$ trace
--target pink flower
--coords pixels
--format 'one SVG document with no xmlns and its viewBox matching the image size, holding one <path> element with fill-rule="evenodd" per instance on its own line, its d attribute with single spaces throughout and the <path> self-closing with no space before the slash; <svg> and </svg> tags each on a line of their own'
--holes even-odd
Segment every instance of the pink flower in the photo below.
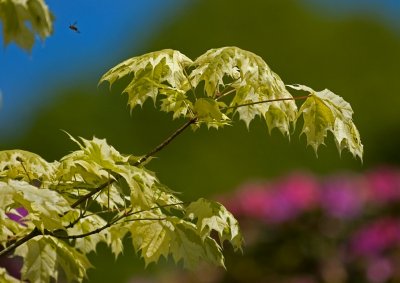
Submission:
<svg viewBox="0 0 400 283">
<path fill-rule="evenodd" d="M 19 207 L 15 209 L 14 212 L 10 212 L 6 213 L 7 217 L 14 221 L 24 225 L 24 217 L 28 215 L 28 211 L 23 207 Z"/>
<path fill-rule="evenodd" d="M 291 220 L 308 210 L 314 208 L 318 202 L 318 185 L 314 178 L 309 175 L 296 173 L 276 183 L 271 191 L 263 209 L 264 216 L 266 221 L 277 223 Z"/>
<path fill-rule="evenodd" d="M 233 213 L 237 216 L 243 216 L 255 218 L 267 222 L 277 223 L 290 220 L 296 217 L 305 211 L 316 207 L 319 198 L 318 193 L 318 184 L 312 176 L 306 174 L 296 173 L 273 184 L 265 183 L 257 183 L 246 185 L 239 189 L 235 196 L 229 199 L 222 197 L 222 201 L 227 207 Z"/>
<path fill-rule="evenodd" d="M 270 195 L 267 189 L 269 184 L 263 183 L 254 183 L 252 184 L 248 184 L 241 187 L 234 197 L 229 200 L 225 200 L 225 204 L 230 211 L 237 216 L 241 216 L 254 217 L 259 219 L 263 217 L 263 209 L 269 202 Z"/>
<path fill-rule="evenodd" d="M 400 171 L 389 167 L 382 167 L 367 174 L 366 179 L 369 185 L 369 189 L 371 194 L 371 201 L 375 202 L 386 203 L 390 201 L 400 201 Z"/>
<path fill-rule="evenodd" d="M 366 227 L 363 228 L 355 233 L 351 241 L 351 249 L 354 255 L 364 257 L 362 256 L 367 256 L 372 257 L 380 254 L 386 250 L 391 249 L 400 244 L 400 222 L 398 219 L 384 218 L 385 219 L 380 219 Z"/>
<path fill-rule="evenodd" d="M 367 273 L 367 277 L 370 283 L 379 283 L 386 282 L 393 275 L 394 269 L 393 263 L 388 259 L 384 258 L 374 258 L 368 262 Z"/>
<path fill-rule="evenodd" d="M 326 180 L 322 186 L 321 191 L 321 207 L 331 216 L 337 218 L 346 219 L 353 218 L 359 215 L 362 211 L 365 202 L 366 196 L 365 190 L 364 190 L 358 186 L 354 179 L 348 176 L 341 176 L 339 177 L 331 178 Z"/>
</svg>

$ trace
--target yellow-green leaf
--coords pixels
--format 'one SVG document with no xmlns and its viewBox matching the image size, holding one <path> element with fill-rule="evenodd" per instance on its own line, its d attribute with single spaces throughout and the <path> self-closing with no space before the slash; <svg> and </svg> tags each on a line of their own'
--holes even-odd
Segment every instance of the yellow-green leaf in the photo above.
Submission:
<svg viewBox="0 0 400 283">
<path fill-rule="evenodd" d="M 293 100 L 276 101 L 266 102 L 269 100 L 292 98 L 291 94 L 287 91 L 284 84 L 277 74 L 275 74 L 261 57 L 251 52 L 235 47 L 221 47 L 223 48 L 211 49 L 196 59 L 193 64 L 194 68 L 190 75 L 192 85 L 196 87 L 202 81 L 204 81 L 204 88 L 206 93 L 209 97 L 218 98 L 231 90 L 235 90 L 235 93 L 230 100 L 226 115 L 236 109 L 240 117 L 248 127 L 250 123 L 257 115 L 266 119 L 269 130 L 277 126 L 285 135 L 289 133 L 289 126 L 295 119 L 297 108 Z M 275 119 L 271 119 L 271 116 L 267 114 L 271 106 L 273 106 L 274 115 L 280 115 Z M 247 103 L 259 103 L 245 106 L 239 106 Z"/>
<path fill-rule="evenodd" d="M 243 239 L 239 227 L 238 221 L 234 217 L 224 206 L 219 203 L 210 201 L 203 198 L 202 198 L 190 204 L 186 210 L 186 215 L 191 219 L 196 221 L 197 227 L 201 233 L 202 237 L 210 236 L 212 230 L 217 231 L 222 245 L 225 239 L 231 243 L 235 250 L 240 250 L 243 243 Z"/>
<path fill-rule="evenodd" d="M 309 96 L 300 108 L 297 118 L 303 115 L 304 123 L 302 133 L 306 134 L 307 140 L 307 144 L 312 146 L 316 153 L 319 146 L 323 144 L 328 131 L 332 132 L 337 147 L 340 154 L 343 149 L 347 148 L 354 157 L 359 157 L 362 161 L 363 150 L 363 146 L 361 142 L 359 133 L 353 122 L 352 117 L 353 111 L 349 103 L 339 96 L 327 89 L 317 92 L 308 87 L 301 85 L 291 85 L 290 87 L 295 89 L 309 92 Z"/>
<path fill-rule="evenodd" d="M 7 283 L 20 283 L 20 281 L 13 277 L 8 274 L 5 268 L 1 267 L 0 268 L 0 282 Z"/>
<path fill-rule="evenodd" d="M 31 50 L 34 44 L 36 33 L 43 40 L 52 33 L 53 23 L 54 18 L 43 0 L 0 0 L 0 20 L 2 21 L 4 41 L 5 46 L 11 42 L 14 42 L 24 49 Z"/>
<path fill-rule="evenodd" d="M 116 81 L 132 73 L 133 77 L 123 91 L 129 95 L 128 103 L 132 109 L 138 105 L 142 105 L 149 97 L 155 102 L 159 93 L 163 96 L 163 102 L 162 111 L 174 112 L 174 117 L 185 116 L 191 107 L 191 103 L 187 98 L 185 93 L 190 89 L 190 83 L 187 78 L 185 69 L 192 64 L 192 60 L 187 57 L 178 51 L 169 49 L 149 53 L 128 59 L 114 67 L 102 76 L 99 83 L 107 81 L 112 85 Z"/>
<path fill-rule="evenodd" d="M 15 250 L 15 255 L 21 256 L 23 259 L 23 266 L 21 271 L 23 280 L 28 280 L 31 282 L 41 282 L 45 283 L 50 282 L 51 278 L 57 281 L 58 277 L 58 271 L 56 267 L 57 253 L 56 248 L 53 243 L 50 237 L 46 236 L 38 236 L 32 239 L 20 246 Z"/>
<path fill-rule="evenodd" d="M 0 182 L 0 187 L 3 196 L 7 198 L 7 194 L 11 194 L 12 198 L 16 205 L 24 207 L 29 213 L 28 219 L 39 229 L 43 231 L 46 229 L 51 230 L 60 229 L 64 229 L 62 222 L 61 215 L 65 213 L 71 209 L 68 203 L 62 195 L 54 191 L 47 189 L 40 189 L 23 181 L 8 180 L 8 183 Z"/>
</svg>

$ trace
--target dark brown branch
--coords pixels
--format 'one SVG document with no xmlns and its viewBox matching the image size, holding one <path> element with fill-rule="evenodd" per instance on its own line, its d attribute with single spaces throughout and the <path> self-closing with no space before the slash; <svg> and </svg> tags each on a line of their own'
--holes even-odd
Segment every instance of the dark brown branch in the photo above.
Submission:
<svg viewBox="0 0 400 283">
<path fill-rule="evenodd" d="M 58 235 L 54 233 L 48 231 L 46 234 L 60 239 L 74 239 L 81 238 L 95 234 L 99 233 L 100 232 L 105 229 L 109 228 L 112 224 L 113 226 L 113 222 L 110 222 L 103 226 L 92 231 L 85 233 L 77 235 Z"/>
<path fill-rule="evenodd" d="M 187 128 L 191 125 L 195 123 L 197 121 L 197 117 L 194 117 L 188 121 L 178 129 L 170 136 L 155 148 L 140 159 L 133 164 L 131 165 L 136 166 L 137 166 L 141 164 L 147 160 L 148 158 L 153 156 L 166 146 L 176 137 Z"/>
<path fill-rule="evenodd" d="M 112 179 L 107 182 L 104 183 L 90 192 L 79 199 L 74 203 L 70 206 L 73 208 L 75 208 L 82 203 L 93 196 L 94 195 L 105 188 L 113 183 L 118 179 L 121 177 L 119 176 L 117 176 L 116 179 Z"/>
<path fill-rule="evenodd" d="M 124 216 L 120 217 L 116 220 L 108 223 L 101 227 L 86 233 L 75 235 L 59 235 L 49 232 L 45 234 L 50 235 L 57 238 L 64 239 L 76 239 L 85 237 L 99 233 L 104 230 L 110 227 L 120 220 L 128 216 L 126 215 L 122 215 Z M 137 218 L 133 219 L 126 220 L 123 222 L 130 222 L 144 220 L 164 220 L 167 218 Z"/>
<path fill-rule="evenodd" d="M 121 215 L 120 216 L 101 227 L 89 232 L 77 235 L 58 235 L 47 231 L 46 234 L 59 238 L 64 239 L 74 239 L 81 238 L 87 236 L 88 236 L 101 232 L 101 231 L 110 227 L 122 219 L 133 215 L 148 211 L 154 210 L 154 209 L 170 207 L 184 204 L 187 202 L 178 202 L 180 203 L 169 204 L 158 206 L 153 207 L 146 210 L 142 210 L 133 212 L 127 212 Z M 129 222 L 141 220 L 164 220 L 167 218 L 137 218 L 133 219 L 129 219 L 124 221 L 125 222 Z"/>
<path fill-rule="evenodd" d="M 16 248 L 24 243 L 37 236 L 41 234 L 40 230 L 36 228 L 31 231 L 31 232 L 4 249 L 0 251 L 0 256 L 5 256 L 9 254 Z"/>
</svg>

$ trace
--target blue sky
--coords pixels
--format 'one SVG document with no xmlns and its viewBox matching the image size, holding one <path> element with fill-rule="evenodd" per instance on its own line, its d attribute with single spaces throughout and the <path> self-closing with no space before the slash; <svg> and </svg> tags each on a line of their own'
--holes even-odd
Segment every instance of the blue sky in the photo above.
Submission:
<svg viewBox="0 0 400 283">
<path fill-rule="evenodd" d="M 157 29 L 195 2 L 200 0 L 100 0 L 71 1 L 47 0 L 47 4 L 56 16 L 54 34 L 44 42 L 38 41 L 30 54 L 11 44 L 0 52 L 0 91 L 2 95 L 2 109 L 0 109 L 0 140 L 6 137 L 16 137 L 29 127 L 29 122 L 36 111 L 40 111 L 42 104 L 51 101 L 51 97 L 45 97 L 40 93 L 48 93 L 54 86 L 62 84 L 75 85 L 79 84 L 79 72 L 88 71 L 95 84 L 103 72 L 125 58 L 117 58 L 127 52 L 125 44 L 127 39 L 131 42 L 138 42 L 130 52 L 133 56 L 138 49 L 145 46 L 146 42 Z M 400 0 L 302 0 L 320 12 L 327 12 L 327 15 L 338 16 L 348 16 L 357 13 L 367 13 L 391 25 L 396 29 L 400 31 Z M 76 21 L 81 33 L 77 34 L 70 30 L 67 26 Z"/>
<path fill-rule="evenodd" d="M 0 109 L 0 139 L 9 136 L 19 136 L 29 125 L 29 121 L 35 111 L 40 111 L 42 104 L 51 101 L 51 97 L 43 97 L 42 93 L 46 93 L 56 85 L 63 84 L 76 85 L 79 81 L 78 73 L 87 70 L 92 78 L 95 85 L 103 72 L 125 58 L 116 58 L 122 53 L 127 54 L 125 42 L 137 42 L 134 47 L 141 48 L 161 24 L 168 21 L 186 7 L 188 3 L 195 3 L 195 1 L 175 0 L 132 0 L 128 1 L 120 0 L 100 0 L 70 1 L 48 0 L 46 2 L 56 18 L 54 25 L 54 33 L 43 42 L 38 40 L 30 54 L 22 50 L 14 44 L 7 45 L 0 53 L 0 90 L 2 94 L 2 109 Z M 67 27 L 76 21 L 81 33 L 77 34 Z M 135 55 L 136 50 L 132 49 L 130 54 Z M 96 70 L 100 73 L 92 73 Z"/>
</svg>

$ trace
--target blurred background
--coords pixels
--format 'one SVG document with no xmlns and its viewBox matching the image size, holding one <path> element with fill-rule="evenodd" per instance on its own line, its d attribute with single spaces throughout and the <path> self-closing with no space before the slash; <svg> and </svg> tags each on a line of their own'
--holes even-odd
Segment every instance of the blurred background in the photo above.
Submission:
<svg viewBox="0 0 400 283">
<path fill-rule="evenodd" d="M 340 157 L 331 137 L 316 157 L 311 148 L 306 148 L 305 136 L 298 138 L 298 132 L 289 140 L 274 130 L 271 136 L 261 121 L 252 122 L 249 132 L 242 121 L 218 131 L 203 129 L 183 134 L 164 150 L 148 165 L 170 189 L 181 192 L 183 200 L 191 200 L 202 196 L 220 200 L 233 210 L 242 221 L 247 243 L 243 254 L 232 255 L 227 247 L 227 272 L 201 267 L 199 273 L 189 274 L 164 262 L 144 269 L 144 263 L 130 249 L 128 240 L 125 254 L 116 260 L 103 245 L 90 257 L 97 268 L 89 270 L 89 282 L 395 282 L 400 282 L 400 275 L 394 271 L 400 267 L 400 228 L 396 198 L 400 193 L 398 177 L 400 134 L 400 96 L 398 85 L 400 70 L 400 1 L 386 0 L 251 0 L 245 1 L 233 0 L 67 1 L 48 0 L 47 4 L 56 17 L 53 35 L 44 42 L 37 42 L 30 54 L 13 45 L 5 46 L 0 54 L 0 89 L 2 96 L 0 115 L 0 150 L 18 148 L 36 152 L 49 161 L 60 158 L 76 147 L 61 130 L 66 130 L 74 136 L 105 138 L 121 152 L 140 155 L 149 151 L 184 122 L 155 110 L 150 102 L 130 114 L 126 97 L 120 95 L 122 88 L 117 85 L 110 91 L 107 84 L 97 86 L 99 78 L 109 69 L 129 57 L 166 48 L 176 49 L 193 59 L 211 48 L 233 45 L 260 55 L 287 84 L 301 83 L 318 90 L 328 88 L 352 104 L 355 114 L 353 118 L 360 132 L 365 152 L 363 164 L 344 151 Z M 366 229 L 382 230 L 381 225 L 388 225 L 389 244 L 379 249 L 370 261 L 351 244 Z M 382 187 L 394 194 L 374 202 L 376 194 Z M 244 207 L 252 207 L 254 198 L 259 200 L 260 214 L 249 212 Z M 307 199 L 301 204 L 294 204 L 289 201 L 297 193 L 301 194 L 294 199 Z M 74 32 L 67 27 L 75 22 L 81 33 Z M 330 190 L 342 192 L 342 197 L 330 197 Z M 292 190 L 287 194 L 284 183 L 290 181 Z M 286 212 L 285 207 L 300 207 L 294 212 Z M 373 174 L 377 175 L 378 185 L 370 180 Z"/>
</svg>

